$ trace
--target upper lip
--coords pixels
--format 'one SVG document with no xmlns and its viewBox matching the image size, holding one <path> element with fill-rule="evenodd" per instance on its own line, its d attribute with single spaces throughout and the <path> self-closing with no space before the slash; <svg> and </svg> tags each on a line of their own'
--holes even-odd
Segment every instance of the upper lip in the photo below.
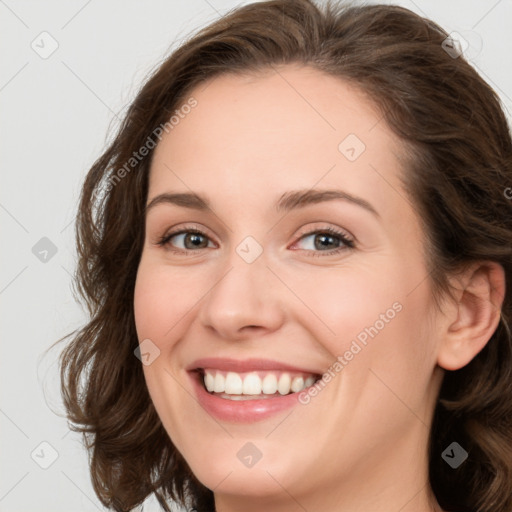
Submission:
<svg viewBox="0 0 512 512">
<path fill-rule="evenodd" d="M 294 366 L 274 360 L 251 358 L 252 359 L 239 360 L 228 358 L 217 358 L 211 357 L 209 358 L 203 358 L 193 361 L 186 369 L 189 371 L 208 368 L 217 369 L 223 371 L 232 371 L 237 373 L 241 373 L 253 371 L 284 371 L 308 373 L 314 375 L 319 375 L 319 372 L 311 369 Z"/>
</svg>

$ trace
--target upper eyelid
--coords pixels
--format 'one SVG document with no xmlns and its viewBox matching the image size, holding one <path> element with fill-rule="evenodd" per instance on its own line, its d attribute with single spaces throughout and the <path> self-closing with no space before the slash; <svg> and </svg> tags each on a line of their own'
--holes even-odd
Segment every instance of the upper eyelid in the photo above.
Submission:
<svg viewBox="0 0 512 512">
<path fill-rule="evenodd" d="M 300 235 L 309 234 L 312 232 L 333 229 L 337 231 L 340 231 L 348 237 L 355 240 L 356 238 L 345 228 L 338 226 L 334 227 L 329 225 L 328 221 L 312 221 L 307 224 L 313 224 L 317 227 L 308 227 L 299 229 Z M 192 231 L 196 230 L 208 235 L 211 230 L 196 223 L 189 224 L 185 222 L 186 223 L 179 223 L 174 226 L 167 228 L 166 233 L 172 233 L 177 234 L 184 231 Z M 298 231 L 295 229 L 294 233 Z"/>
<path fill-rule="evenodd" d="M 333 228 L 332 226 L 325 226 L 319 227 L 310 227 L 299 230 L 298 236 L 302 236 L 312 234 L 319 231 L 329 231 L 330 229 L 335 231 L 339 231 L 348 238 L 355 240 L 355 237 L 347 230 L 343 228 L 337 227 Z M 186 225 L 176 228 L 169 228 L 163 236 L 167 236 L 171 234 L 176 235 L 185 232 L 192 232 L 196 231 L 208 236 L 212 238 L 209 234 L 208 229 L 201 226 L 193 225 Z"/>
<path fill-rule="evenodd" d="M 160 242 L 164 240 L 168 241 L 176 236 L 191 233 L 195 233 L 206 237 L 208 240 L 217 245 L 214 239 L 207 233 L 205 233 L 203 229 L 195 228 L 190 228 L 184 227 L 186 228 L 179 228 L 175 230 L 171 230 L 163 235 L 158 237 L 158 241 Z"/>
<path fill-rule="evenodd" d="M 195 224 L 177 224 L 178 227 L 174 226 L 166 229 L 163 237 L 171 234 L 176 235 L 185 232 L 192 232 L 196 231 L 208 236 L 211 238 L 209 229 L 199 225 Z"/>
<path fill-rule="evenodd" d="M 345 238 L 355 241 L 355 237 L 347 230 L 343 228 L 337 227 L 336 228 L 329 226 L 322 226 L 324 227 L 306 228 L 299 232 L 298 236 L 301 237 L 314 234 L 321 232 L 328 232 L 333 231 L 334 235 L 347 237 Z"/>
</svg>

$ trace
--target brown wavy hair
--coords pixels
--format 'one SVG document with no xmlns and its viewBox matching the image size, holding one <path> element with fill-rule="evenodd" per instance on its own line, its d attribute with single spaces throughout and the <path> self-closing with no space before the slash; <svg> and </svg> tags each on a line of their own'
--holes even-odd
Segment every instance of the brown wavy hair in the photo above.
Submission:
<svg viewBox="0 0 512 512">
<path fill-rule="evenodd" d="M 72 430 L 82 432 L 89 455 L 92 484 L 101 502 L 112 510 L 124 512 L 142 503 L 152 493 L 167 512 L 169 499 L 203 512 L 214 510 L 213 493 L 197 480 L 165 431 L 149 396 L 140 361 L 133 354 L 138 345 L 133 312 L 134 286 L 145 234 L 144 208 L 147 199 L 148 177 L 153 150 L 114 181 L 114 176 L 172 114 L 195 86 L 224 73 L 251 73 L 281 64 L 300 63 L 355 84 L 382 113 L 382 120 L 403 141 L 404 186 L 423 223 L 426 240 L 425 253 L 435 293 L 450 292 L 446 276 L 475 260 L 494 260 L 504 267 L 507 283 L 512 283 L 512 203 L 504 192 L 512 183 L 512 145 L 510 129 L 497 95 L 462 56 L 453 59 L 441 46 L 448 34 L 438 25 L 402 7 L 378 5 L 361 6 L 330 2 L 320 7 L 309 0 L 274 0 L 238 7 L 194 35 L 166 58 L 139 91 L 110 145 L 90 169 L 83 185 L 76 224 L 77 252 L 76 289 L 88 308 L 90 321 L 76 332 L 60 355 L 62 395 Z M 440 505 L 447 511 L 508 512 L 512 511 L 512 346 L 509 325 L 512 312 L 512 287 L 508 286 L 501 310 L 500 324 L 483 350 L 463 369 L 446 372 L 436 407 L 430 437 L 430 483 Z M 469 452 L 469 457 L 456 471 L 443 461 L 440 453 L 455 439 Z"/>
</svg>

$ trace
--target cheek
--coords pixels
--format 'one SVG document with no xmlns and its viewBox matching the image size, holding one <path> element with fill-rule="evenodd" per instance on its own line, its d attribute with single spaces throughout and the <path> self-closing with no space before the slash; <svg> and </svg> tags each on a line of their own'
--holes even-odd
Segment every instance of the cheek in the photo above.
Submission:
<svg viewBox="0 0 512 512">
<path fill-rule="evenodd" d="M 431 307 L 431 291 L 419 261 L 415 267 L 402 265 L 397 259 L 389 259 L 371 267 L 328 269 L 323 272 L 317 272 L 314 279 L 294 279 L 294 293 L 308 306 L 308 310 L 302 309 L 300 321 L 326 349 L 334 363 L 340 356 L 345 358 L 343 373 L 365 379 L 370 368 L 383 375 L 389 383 L 406 390 L 419 372 L 418 381 L 429 376 L 435 361 L 435 341 L 433 331 L 428 319 L 428 313 Z"/>
<path fill-rule="evenodd" d="M 178 347 L 178 341 L 188 327 L 187 315 L 197 301 L 194 293 L 187 294 L 186 290 L 190 289 L 190 282 L 187 286 L 185 277 L 179 278 L 180 273 L 143 255 L 138 269 L 134 293 L 134 312 L 136 328 L 139 342 L 148 339 L 158 347 L 159 353 L 152 363 L 143 366 L 144 376 L 148 390 L 157 412 L 170 438 L 179 449 L 183 441 L 178 426 L 180 420 L 192 425 L 197 424 L 197 417 L 186 417 L 190 413 L 188 404 L 190 397 L 179 383 L 178 371 L 181 363 Z M 179 417 L 170 411 L 182 411 Z"/>
<path fill-rule="evenodd" d="M 191 286 L 190 279 L 181 269 L 175 270 L 153 262 L 143 256 L 138 270 L 134 294 L 134 311 L 136 327 L 139 339 L 151 338 L 162 350 L 165 340 L 176 337 L 175 332 L 171 335 L 171 330 L 179 330 L 181 321 L 189 314 L 201 293 L 196 286 Z"/>
<path fill-rule="evenodd" d="M 393 279 L 386 276 L 392 275 L 392 269 L 386 268 L 384 264 L 368 268 L 352 268 L 348 267 L 315 269 L 315 275 L 285 276 L 286 281 L 293 284 L 294 293 L 307 306 L 307 310 L 294 299 L 290 299 L 291 303 L 295 303 L 302 312 L 300 319 L 314 335 L 333 356 L 341 355 L 350 348 L 352 340 L 360 340 L 363 345 L 377 330 L 379 334 L 385 331 L 391 323 L 396 322 L 403 308 L 404 292 L 400 275 Z"/>
</svg>

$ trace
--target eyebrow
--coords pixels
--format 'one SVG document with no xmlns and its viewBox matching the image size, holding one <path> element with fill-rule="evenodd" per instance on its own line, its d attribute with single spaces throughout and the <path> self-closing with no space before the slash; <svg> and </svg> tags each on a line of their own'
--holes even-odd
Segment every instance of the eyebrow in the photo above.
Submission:
<svg viewBox="0 0 512 512">
<path fill-rule="evenodd" d="M 341 200 L 349 202 L 363 208 L 377 217 L 381 217 L 376 210 L 369 202 L 364 199 L 341 190 L 329 190 L 307 189 L 286 192 L 280 197 L 275 206 L 277 212 L 287 212 L 296 209 L 323 202 L 337 200 Z M 156 196 L 148 203 L 145 209 L 146 213 L 151 209 L 160 204 L 172 204 L 183 207 L 203 211 L 210 209 L 210 202 L 207 197 L 194 193 L 164 193 Z"/>
</svg>

